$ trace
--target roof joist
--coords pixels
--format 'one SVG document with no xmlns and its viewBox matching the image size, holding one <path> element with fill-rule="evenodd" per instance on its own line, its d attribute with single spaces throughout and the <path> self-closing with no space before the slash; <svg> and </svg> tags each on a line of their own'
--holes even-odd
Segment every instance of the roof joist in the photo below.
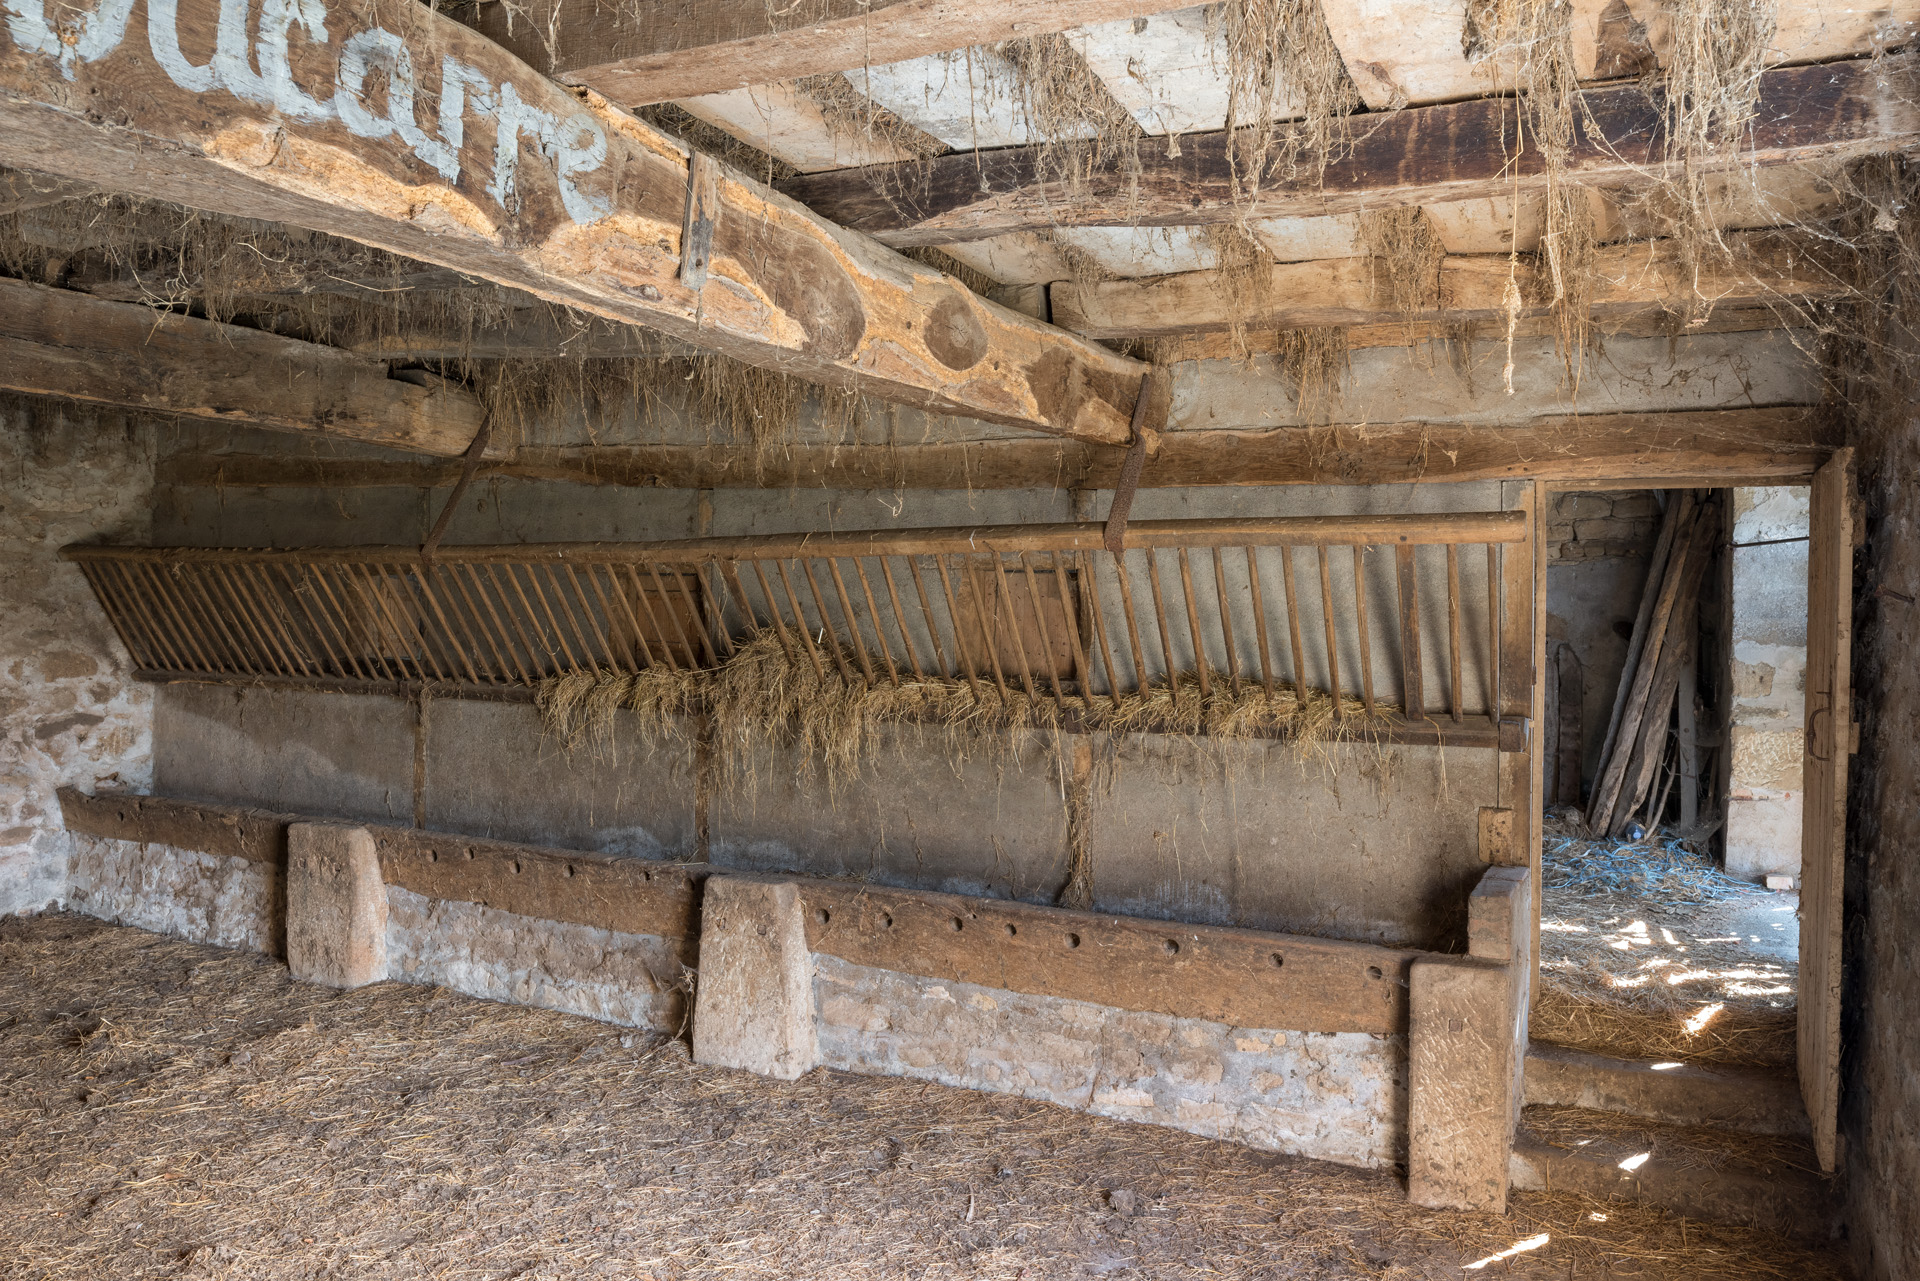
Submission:
<svg viewBox="0 0 1920 1281">
<path fill-rule="evenodd" d="M 231 48 L 230 0 L 151 3 L 140 24 L 118 3 L 69 19 L 22 6 L 0 37 L 0 162 L 119 191 L 336 234 L 513 287 L 608 319 L 646 326 L 743 360 L 936 410 L 1106 443 L 1124 443 L 1146 366 L 980 299 L 951 279 L 840 229 L 747 178 L 724 173 L 707 284 L 696 292 L 679 281 L 690 159 L 681 145 L 596 96 L 556 85 L 474 31 L 424 6 L 378 6 L 371 0 L 315 0 L 287 22 L 262 19 L 253 48 Z"/>
<path fill-rule="evenodd" d="M 843 71 L 1186 7 L 1192 0 L 1027 0 L 1019 5 L 947 0 L 808 0 L 778 7 L 763 0 L 688 0 L 664 12 L 652 6 L 605 6 L 537 0 L 526 7 L 483 2 L 475 19 L 476 28 L 564 82 L 592 88 L 614 101 L 633 106 L 682 99 L 818 74 Z"/>
<path fill-rule="evenodd" d="M 1253 218 L 1319 216 L 1481 198 L 1511 197 L 1543 189 L 1547 179 L 1539 152 L 1516 136 L 1518 117 L 1511 99 L 1482 98 L 1351 118 L 1352 145 L 1338 154 L 1320 182 L 1271 178 L 1251 200 L 1235 200 L 1224 132 L 1185 136 L 1176 155 L 1158 147 L 1140 149 L 1138 178 L 1118 165 L 1094 172 L 1071 188 L 1042 180 L 1041 148 L 1016 147 L 935 157 L 909 182 L 888 182 L 870 169 L 847 169 L 797 176 L 779 187 L 828 218 L 894 245 L 942 244 L 1066 226 L 1191 226 Z M 1799 162 L 1900 149 L 1920 140 L 1920 114 L 1913 95 L 1914 54 L 1774 70 L 1763 73 L 1753 129 L 1720 161 L 1726 168 Z M 1576 137 L 1567 172 L 1570 181 L 1596 187 L 1642 188 L 1669 169 L 1662 115 L 1646 91 L 1636 83 L 1585 90 L 1575 111 Z"/>
<path fill-rule="evenodd" d="M 1104 281 L 1087 287 L 1064 281 L 1051 286 L 1052 315 L 1058 324 L 1095 338 L 1160 337 L 1223 331 L 1235 326 L 1281 329 L 1381 324 L 1402 315 L 1389 290 L 1381 287 L 1371 258 L 1344 258 L 1270 266 L 1265 286 L 1250 305 L 1245 290 L 1227 289 L 1218 270 L 1143 279 Z M 1803 303 L 1843 292 L 1845 284 L 1815 258 L 1809 241 L 1783 233 L 1744 233 L 1726 238 L 1732 254 L 1694 266 L 1682 264 L 1665 241 L 1602 246 L 1585 276 L 1592 316 L 1603 319 L 1722 306 L 1738 312 L 1774 304 Z M 1515 263 L 1505 255 L 1461 255 L 1441 258 L 1432 310 L 1418 313 L 1419 320 L 1440 317 L 1452 323 L 1506 320 L 1508 279 L 1518 283 L 1522 302 L 1514 318 L 1550 313 L 1552 290 L 1530 262 Z"/>
</svg>

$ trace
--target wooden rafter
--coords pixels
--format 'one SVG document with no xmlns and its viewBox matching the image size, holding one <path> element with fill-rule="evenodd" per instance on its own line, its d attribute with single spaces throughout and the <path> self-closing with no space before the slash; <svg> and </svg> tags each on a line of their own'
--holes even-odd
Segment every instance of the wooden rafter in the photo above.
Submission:
<svg viewBox="0 0 1920 1281">
<path fill-rule="evenodd" d="M 1250 307 L 1224 286 L 1220 272 L 1210 270 L 1138 280 L 1109 280 L 1085 286 L 1067 280 L 1051 286 L 1052 313 L 1057 324 L 1094 338 L 1169 336 L 1226 330 L 1236 323 L 1255 328 L 1370 325 L 1393 319 L 1400 311 L 1389 292 L 1379 287 L 1370 258 L 1348 258 L 1273 265 L 1261 301 Z M 1706 304 L 1736 309 L 1816 299 L 1844 292 L 1845 283 L 1818 259 L 1814 242 L 1778 233 L 1747 233 L 1727 238 L 1735 251 L 1726 262 L 1715 259 L 1690 270 L 1660 241 L 1623 244 L 1600 248 L 1587 275 L 1593 316 L 1605 319 Z M 1538 316 L 1550 310 L 1551 290 L 1531 263 L 1513 264 L 1505 255 L 1458 255 L 1441 260 L 1433 313 L 1453 323 L 1503 320 L 1508 316 L 1507 289 L 1510 276 L 1519 284 L 1522 302 L 1516 316 Z"/>
<path fill-rule="evenodd" d="M 652 8 L 569 4 L 556 0 L 539 0 L 525 10 L 504 4 L 480 5 L 475 27 L 566 83 L 586 86 L 629 106 L 687 98 L 812 75 L 848 70 L 1186 7 L 1187 0 L 1031 0 L 1018 6 L 974 0 L 804 0 L 798 5 L 771 5 L 762 0 L 691 0 L 662 13 Z"/>
<path fill-rule="evenodd" d="M 1804 482 L 1842 440 L 1831 419 L 1810 406 L 1718 410 L 1549 416 L 1500 425 L 1400 423 L 1238 431 L 1191 430 L 1163 433 L 1161 452 L 1140 480 L 1146 488 L 1208 485 L 1377 484 L 1536 478 L 1567 482 L 1619 481 L 1626 488 L 1704 480 L 1723 484 Z M 663 445 L 525 449 L 484 467 L 482 474 L 571 483 L 692 489 L 817 487 L 946 489 L 1113 488 L 1123 455 L 1070 441 L 1030 439 L 874 446 L 796 443 L 757 467 L 732 447 Z M 179 454 L 161 464 L 161 482 L 174 486 L 261 487 L 445 486 L 454 482 L 459 465 L 255 455 Z"/>
<path fill-rule="evenodd" d="M 1059 226 L 1208 224 L 1248 217 L 1309 216 L 1515 195 L 1540 189 L 1546 180 L 1540 154 L 1515 136 L 1519 117 L 1510 99 L 1486 98 L 1353 119 L 1353 147 L 1327 168 L 1322 183 L 1270 177 L 1251 202 L 1236 202 L 1224 133 L 1186 136 L 1173 156 L 1158 148 L 1141 148 L 1138 177 L 1118 165 L 1090 174 L 1070 191 L 1043 180 L 1041 148 L 1019 147 L 934 158 L 912 183 L 885 185 L 864 169 L 808 174 L 781 183 L 781 189 L 830 219 L 895 245 L 941 244 Z M 1920 116 L 1906 87 L 1916 65 L 1911 54 L 1878 59 L 1770 70 L 1762 76 L 1755 122 L 1728 166 L 1786 163 L 1902 149 L 1920 137 Z M 1661 116 L 1651 97 L 1637 84 L 1586 90 L 1575 108 L 1576 138 L 1568 172 L 1573 181 L 1594 186 L 1639 186 L 1668 165 Z"/>
<path fill-rule="evenodd" d="M 483 421 L 482 405 L 471 392 L 426 373 L 394 378 L 383 361 L 263 332 L 0 277 L 0 387 L 14 391 L 257 427 L 340 437 L 433 455 L 456 456 L 466 451 Z"/>
<path fill-rule="evenodd" d="M 424 6 L 377 6 L 370 0 L 315 0 L 294 10 L 269 6 L 252 43 L 220 30 L 238 0 L 160 0 L 135 24 L 128 3 L 48 19 L 37 5 L 17 11 L 0 34 L 0 161 L 118 191 L 324 231 L 517 288 L 616 321 L 639 323 L 721 353 L 928 408 L 1105 443 L 1124 443 L 1145 366 L 978 298 L 953 279 L 897 256 L 737 174 L 723 176 L 709 281 L 697 294 L 677 279 L 689 160 L 683 146 L 598 97 L 556 85 L 474 31 Z"/>
</svg>

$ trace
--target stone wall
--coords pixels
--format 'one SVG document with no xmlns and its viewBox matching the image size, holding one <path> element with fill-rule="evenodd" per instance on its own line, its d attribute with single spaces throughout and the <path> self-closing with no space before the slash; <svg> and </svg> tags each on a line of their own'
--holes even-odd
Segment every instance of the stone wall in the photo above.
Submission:
<svg viewBox="0 0 1920 1281">
<path fill-rule="evenodd" d="M 1895 418 L 1863 424 L 1859 480 L 1867 518 L 1855 587 L 1855 716 L 1861 725 L 1861 751 L 1854 757 L 1849 792 L 1846 904 L 1842 1122 L 1850 1206 L 1849 1238 L 1860 1275 L 1868 1281 L 1907 1281 L 1920 1276 L 1920 1075 L 1913 1067 L 1920 1059 L 1920 803 L 1920 554 L 1920 421 L 1903 410 Z"/>
<path fill-rule="evenodd" d="M 1808 487 L 1735 488 L 1734 499 L 1731 641 L 1730 779 L 1725 862 L 1729 874 L 1755 879 L 1774 873 L 1798 878 L 1800 866 L 1805 665 L 1807 654 Z"/>
<path fill-rule="evenodd" d="M 143 788 L 150 782 L 152 688 L 129 679 L 129 661 L 76 566 L 58 560 L 59 548 L 77 541 L 146 540 L 152 500 L 153 428 L 126 416 L 7 397 L 0 399 L 0 465 L 5 497 L 0 502 L 0 745 L 0 914 L 37 911 L 62 899 L 70 850 L 53 791 L 63 783 Z"/>
</svg>

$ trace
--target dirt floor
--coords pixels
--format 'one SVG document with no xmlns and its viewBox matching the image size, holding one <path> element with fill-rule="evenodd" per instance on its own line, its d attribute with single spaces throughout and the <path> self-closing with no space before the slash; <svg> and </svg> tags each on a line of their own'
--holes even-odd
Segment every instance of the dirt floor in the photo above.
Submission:
<svg viewBox="0 0 1920 1281">
<path fill-rule="evenodd" d="M 1519 1194 L 1509 1217 L 1419 1211 L 1406 1205 L 1401 1178 L 1265 1154 L 1169 1130 L 1094 1118 L 1046 1105 L 907 1081 L 817 1071 L 792 1084 L 691 1065 L 683 1045 L 579 1018 L 391 983 L 342 994 L 294 982 L 279 962 L 64 915 L 0 921 L 0 1275 L 9 1278 L 625 1278 L 1140 1278 L 1839 1277 L 1834 1263 L 1758 1234 L 1685 1223 L 1651 1211 L 1557 1195 Z"/>
<path fill-rule="evenodd" d="M 1550 823 L 1544 847 L 1541 934 L 1542 1000 L 1535 1009 L 1534 1037 L 1628 1057 L 1671 1056 L 1684 1059 L 1785 1067 L 1793 1062 L 1798 950 L 1798 897 L 1730 878 L 1678 841 L 1657 838 L 1641 842 L 1587 840 L 1570 816 Z"/>
</svg>

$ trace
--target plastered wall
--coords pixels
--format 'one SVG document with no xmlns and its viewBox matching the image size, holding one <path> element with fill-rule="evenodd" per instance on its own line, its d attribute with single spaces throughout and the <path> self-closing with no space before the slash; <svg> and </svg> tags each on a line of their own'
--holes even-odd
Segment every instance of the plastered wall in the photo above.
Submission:
<svg viewBox="0 0 1920 1281">
<path fill-rule="evenodd" d="M 1739 488 L 1734 491 L 1730 745 L 1730 788 L 1726 840 L 1726 865 L 1730 874 L 1756 879 L 1772 873 L 1798 878 L 1800 867 L 1807 637 L 1808 487 Z"/>
<path fill-rule="evenodd" d="M 129 660 L 76 568 L 57 559 L 57 550 L 66 543 L 98 538 L 145 541 L 151 509 L 155 429 L 125 415 L 64 408 L 57 402 L 0 397 L 0 608 L 0 914 L 37 911 L 62 899 L 70 847 L 53 790 L 64 783 L 144 788 L 150 777 L 152 689 L 129 680 Z"/>
</svg>

